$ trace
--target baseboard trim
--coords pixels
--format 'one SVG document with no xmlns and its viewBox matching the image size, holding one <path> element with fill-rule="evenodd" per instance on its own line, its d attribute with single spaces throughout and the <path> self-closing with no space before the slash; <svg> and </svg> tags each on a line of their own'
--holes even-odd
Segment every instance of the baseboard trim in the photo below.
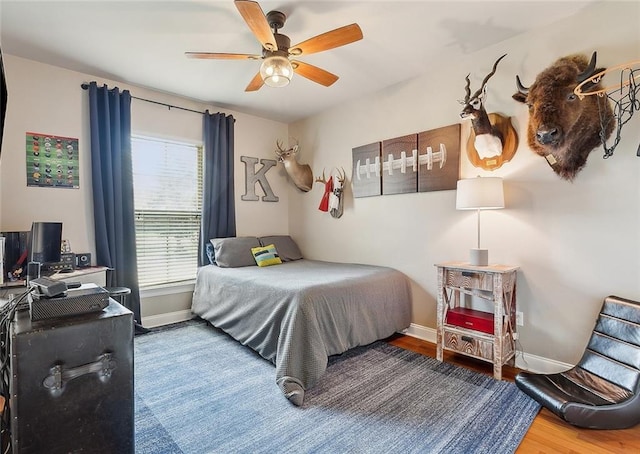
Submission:
<svg viewBox="0 0 640 454">
<path fill-rule="evenodd" d="M 411 324 L 408 329 L 403 332 L 404 334 L 424 340 L 435 344 L 437 340 L 437 334 L 435 329 L 412 323 Z"/>
<path fill-rule="evenodd" d="M 551 359 L 523 352 L 522 350 L 518 349 L 516 357 L 516 365 L 519 369 L 526 370 L 537 373 L 555 373 L 570 369 L 573 365 L 561 362 Z M 403 333 L 404 334 L 424 340 L 435 344 L 437 340 L 437 333 L 435 329 L 412 323 Z"/>
<path fill-rule="evenodd" d="M 555 373 L 569 369 L 574 365 L 531 354 L 518 350 L 516 357 L 516 367 L 536 373 Z M 152 328 L 192 319 L 193 315 L 190 310 L 182 310 L 168 313 L 142 317 L 142 323 L 144 327 Z M 437 338 L 437 334 L 435 329 L 413 323 L 402 333 L 435 344 Z"/>
<path fill-rule="evenodd" d="M 147 328 L 152 328 L 188 320 L 192 319 L 193 315 L 189 309 L 185 310 L 177 311 L 162 314 L 147 316 L 142 316 L 142 325 Z"/>
</svg>

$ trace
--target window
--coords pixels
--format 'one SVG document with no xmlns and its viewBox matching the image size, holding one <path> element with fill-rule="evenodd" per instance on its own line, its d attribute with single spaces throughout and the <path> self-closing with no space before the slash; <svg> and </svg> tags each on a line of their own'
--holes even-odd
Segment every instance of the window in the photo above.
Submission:
<svg viewBox="0 0 640 454">
<path fill-rule="evenodd" d="M 195 279 L 197 267 L 198 243 L 201 216 L 203 167 L 202 159 L 202 146 L 143 137 L 132 137 L 132 151 L 135 219 L 138 273 L 140 288 Z"/>
</svg>

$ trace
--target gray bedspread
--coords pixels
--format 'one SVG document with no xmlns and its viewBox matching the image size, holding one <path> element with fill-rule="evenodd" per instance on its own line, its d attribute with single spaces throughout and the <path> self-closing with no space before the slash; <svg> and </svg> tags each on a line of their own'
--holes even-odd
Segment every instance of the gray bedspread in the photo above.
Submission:
<svg viewBox="0 0 640 454">
<path fill-rule="evenodd" d="M 314 385 L 326 370 L 328 357 L 387 337 L 409 326 L 411 314 L 410 286 L 407 278 L 399 271 L 386 267 L 326 262 L 303 259 L 267 267 L 250 266 L 237 268 L 222 268 L 212 265 L 201 267 L 198 271 L 191 311 L 226 332 L 243 344 L 253 349 L 276 366 L 276 382 L 287 398 L 296 405 L 302 405 L 305 391 Z"/>
</svg>

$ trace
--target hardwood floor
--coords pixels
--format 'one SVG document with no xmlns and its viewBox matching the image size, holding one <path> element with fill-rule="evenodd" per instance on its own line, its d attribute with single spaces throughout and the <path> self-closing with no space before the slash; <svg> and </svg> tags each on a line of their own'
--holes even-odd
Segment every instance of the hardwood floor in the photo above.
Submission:
<svg viewBox="0 0 640 454">
<path fill-rule="evenodd" d="M 545 408 L 536 417 L 517 450 L 516 454 L 549 454 L 553 453 L 584 454 L 640 453 L 640 424 L 631 429 L 606 431 L 602 430 L 579 429 L 566 423 Z M 437 353 L 435 344 L 406 335 L 398 335 L 389 340 L 391 344 L 435 358 Z M 490 363 L 477 360 L 450 352 L 444 352 L 445 361 L 471 369 L 477 372 L 492 375 L 493 367 Z M 519 370 L 505 365 L 503 369 L 503 379 L 512 381 Z"/>
</svg>

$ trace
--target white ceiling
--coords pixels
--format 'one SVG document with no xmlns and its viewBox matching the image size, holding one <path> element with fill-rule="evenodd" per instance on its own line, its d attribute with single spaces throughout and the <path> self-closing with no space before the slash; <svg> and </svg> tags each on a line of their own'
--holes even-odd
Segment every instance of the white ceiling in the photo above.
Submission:
<svg viewBox="0 0 640 454">
<path fill-rule="evenodd" d="M 134 1 L 111 1 L 105 0 L 63 1 L 0 0 L 0 43 L 2 52 L 104 78 L 174 94 L 234 110 L 289 123 L 339 104 L 434 70 L 432 63 L 440 58 L 467 54 L 574 14 L 592 1 L 396 1 L 357 0 L 347 1 L 298 0 L 260 1 L 263 11 L 279 10 L 287 14 L 287 20 L 280 32 L 290 37 L 292 44 L 356 21 L 363 31 L 364 40 L 299 59 L 338 75 L 340 79 L 331 87 L 324 87 L 296 75 L 287 88 L 264 87 L 257 92 L 246 93 L 244 89 L 258 70 L 260 62 L 247 60 L 195 60 L 184 57 L 185 51 L 259 54 L 262 48 L 241 17 L 232 0 Z"/>
</svg>

